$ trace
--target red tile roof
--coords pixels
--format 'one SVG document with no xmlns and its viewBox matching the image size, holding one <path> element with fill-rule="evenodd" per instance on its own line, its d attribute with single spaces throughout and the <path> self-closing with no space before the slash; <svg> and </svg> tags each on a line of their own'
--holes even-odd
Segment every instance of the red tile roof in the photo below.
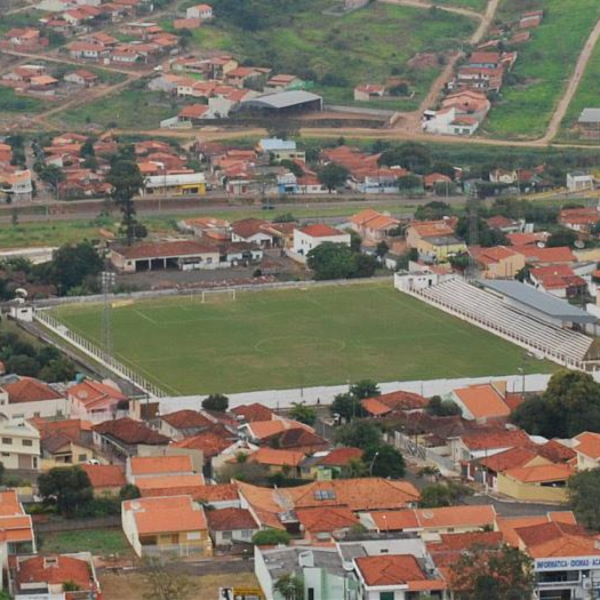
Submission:
<svg viewBox="0 0 600 600">
<path fill-rule="evenodd" d="M 478 432 L 466 434 L 462 436 L 463 443 L 472 451 L 481 450 L 529 446 L 531 442 L 527 434 L 521 430 L 499 430 L 489 431 Z"/>
<path fill-rule="evenodd" d="M 81 591 L 90 591 L 95 589 L 95 584 L 92 578 L 92 573 L 87 561 L 63 555 L 52 554 L 44 556 L 34 556 L 30 558 L 20 559 L 16 561 L 15 577 L 18 590 L 23 594 L 27 594 L 29 585 L 35 583 L 46 583 L 52 585 L 59 585 L 69 582 L 75 583 Z"/>
<path fill-rule="evenodd" d="M 397 555 L 359 557 L 355 561 L 358 570 L 361 577 L 368 587 L 408 585 L 408 591 L 444 590 L 446 586 L 442 580 L 428 579 L 414 555 Z"/>
<path fill-rule="evenodd" d="M 505 476 L 525 484 L 548 483 L 560 481 L 561 482 L 565 481 L 575 473 L 574 469 L 567 465 L 561 464 L 546 464 L 548 465 L 528 466 L 518 467 L 506 470 L 504 473 Z"/>
<path fill-rule="evenodd" d="M 261 464 L 268 466 L 280 466 L 297 467 L 301 464 L 305 457 L 305 453 L 286 450 L 263 447 L 258 449 L 257 451 L 247 455 L 247 462 L 251 462 Z"/>
<path fill-rule="evenodd" d="M 247 529 L 259 529 L 258 525 L 249 510 L 238 508 L 224 508 L 220 509 L 211 510 L 207 512 L 207 517 L 209 529 L 213 531 L 229 531 Z"/>
<path fill-rule="evenodd" d="M 273 417 L 273 411 L 267 407 L 259 403 L 254 403 L 252 404 L 240 406 L 232 409 L 231 412 L 239 416 L 243 416 L 246 422 L 267 421 L 271 420 Z"/>
<path fill-rule="evenodd" d="M 453 392 L 460 402 L 475 419 L 481 419 L 507 417 L 510 415 L 510 410 L 498 390 L 492 384 L 482 384 L 480 385 L 474 385 L 464 388 L 457 389 Z"/>
<path fill-rule="evenodd" d="M 580 453 L 594 460 L 600 459 L 600 434 L 592 432 L 583 432 L 574 438 L 576 442 L 574 449 L 576 453 Z"/>
<path fill-rule="evenodd" d="M 21 377 L 17 382 L 5 384 L 3 387 L 8 394 L 10 404 L 44 401 L 49 400 L 57 400 L 64 397 L 46 383 L 30 377 Z"/>
<path fill-rule="evenodd" d="M 176 429 L 190 429 L 204 427 L 209 427 L 213 425 L 214 422 L 198 411 L 184 409 L 169 414 L 161 415 L 161 419 Z"/>
<path fill-rule="evenodd" d="M 360 460 L 363 455 L 363 450 L 358 448 L 348 447 L 343 447 L 341 448 L 335 448 L 325 456 L 317 461 L 317 464 L 323 466 L 335 466 L 342 467 L 347 465 L 352 460 Z"/>
<path fill-rule="evenodd" d="M 299 230 L 306 235 L 317 238 L 318 237 L 328 237 L 343 236 L 347 236 L 348 234 L 332 227 L 322 224 L 312 224 L 305 227 Z"/>
<path fill-rule="evenodd" d="M 540 455 L 533 448 L 525 447 L 515 447 L 486 458 L 479 463 L 491 472 L 500 473 L 513 468 L 525 466 Z"/>
<path fill-rule="evenodd" d="M 80 466 L 87 474 L 93 488 L 97 489 L 108 488 L 121 488 L 127 484 L 124 466 L 120 465 L 91 465 L 85 464 Z"/>
<path fill-rule="evenodd" d="M 332 533 L 344 529 L 348 529 L 359 522 L 355 514 L 347 508 L 343 507 L 334 507 L 318 508 L 301 509 L 296 511 L 296 515 L 304 530 L 310 533 Z"/>
<path fill-rule="evenodd" d="M 190 456 L 186 455 L 176 456 L 138 456 L 130 458 L 130 468 L 132 476 L 168 475 L 178 473 L 193 473 L 193 464 Z"/>
<path fill-rule="evenodd" d="M 234 444 L 235 440 L 219 435 L 211 431 L 206 431 L 199 434 L 173 443 L 172 446 L 176 448 L 185 448 L 203 451 L 204 460 L 207 460 L 219 455 L 225 450 Z"/>
<path fill-rule="evenodd" d="M 169 438 L 151 429 L 141 422 L 132 419 L 128 417 L 107 421 L 94 426 L 93 429 L 96 433 L 106 436 L 113 437 L 129 445 L 145 444 L 150 445 L 165 445 L 171 442 Z"/>
<path fill-rule="evenodd" d="M 576 457 L 576 452 L 572 449 L 568 447 L 556 440 L 550 440 L 538 448 L 538 453 L 545 458 L 555 463 L 568 462 Z"/>
<path fill-rule="evenodd" d="M 182 256 L 196 256 L 206 254 L 214 254 L 216 251 L 208 247 L 197 242 L 189 240 L 182 240 L 180 241 L 172 241 L 152 242 L 138 243 L 131 246 L 113 247 L 112 251 L 130 260 L 137 259 L 164 258 L 176 258 Z"/>
</svg>

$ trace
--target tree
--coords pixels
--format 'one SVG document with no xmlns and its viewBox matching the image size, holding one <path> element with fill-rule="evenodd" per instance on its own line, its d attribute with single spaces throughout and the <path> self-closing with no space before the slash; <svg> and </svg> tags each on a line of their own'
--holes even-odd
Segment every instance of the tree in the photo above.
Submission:
<svg viewBox="0 0 600 600">
<path fill-rule="evenodd" d="M 323 167 L 318 173 L 319 182 L 326 186 L 330 192 L 344 185 L 349 175 L 349 171 L 341 165 L 332 162 Z"/>
<path fill-rule="evenodd" d="M 144 230 L 140 228 L 136 218 L 136 211 L 133 199 L 139 192 L 143 185 L 144 181 L 137 164 L 132 160 L 122 159 L 113 163 L 106 180 L 113 188 L 111 195 L 113 199 L 122 212 L 122 219 L 121 230 L 125 237 L 127 244 L 130 245 L 137 239 L 143 237 Z"/>
<path fill-rule="evenodd" d="M 402 478 L 405 474 L 405 462 L 401 453 L 395 448 L 388 444 L 382 444 L 367 448 L 363 456 L 363 461 L 369 468 L 369 474 L 376 477 L 393 478 Z"/>
<path fill-rule="evenodd" d="M 349 393 L 343 393 L 335 396 L 333 401 L 330 406 L 330 410 L 333 415 L 339 415 L 344 421 L 349 422 L 355 418 L 365 416 L 365 412 L 359 399 Z"/>
<path fill-rule="evenodd" d="M 76 245 L 69 245 L 61 246 L 55 253 L 50 268 L 50 277 L 52 281 L 58 288 L 62 295 L 66 295 L 70 289 L 82 285 L 86 279 L 97 276 L 103 268 L 103 263 L 102 259 L 98 254 L 92 244 L 87 241 L 83 241 Z"/>
<path fill-rule="evenodd" d="M 38 377 L 43 380 L 50 383 L 71 381 L 75 378 L 76 372 L 75 366 L 68 358 L 61 356 L 59 358 L 52 360 L 40 369 Z"/>
<path fill-rule="evenodd" d="M 53 190 L 56 196 L 58 196 L 58 189 L 60 184 L 66 179 L 66 175 L 60 167 L 51 164 L 52 165 L 45 165 L 39 174 L 40 179 L 44 182 L 48 184 Z"/>
<path fill-rule="evenodd" d="M 39 476 L 38 481 L 39 491 L 45 503 L 55 502 L 60 513 L 69 518 L 73 517 L 83 507 L 93 501 L 94 493 L 88 474 L 78 466 L 73 467 L 57 467 Z"/>
<path fill-rule="evenodd" d="M 571 438 L 584 431 L 600 432 L 600 384 L 596 382 L 590 374 L 563 369 L 553 374 L 545 392 L 541 396 L 528 399 L 519 406 L 513 414 L 513 422 L 531 433 L 535 432 L 546 437 Z"/>
<path fill-rule="evenodd" d="M 315 408 L 307 406 L 301 403 L 293 403 L 292 409 L 290 411 L 289 416 L 297 421 L 313 427 L 317 420 L 317 412 Z"/>
<path fill-rule="evenodd" d="M 291 573 L 282 576 L 276 581 L 273 587 L 274 590 L 283 596 L 284 600 L 304 600 L 304 584 L 301 578 Z"/>
<path fill-rule="evenodd" d="M 291 535 L 286 531 L 278 529 L 267 528 L 267 529 L 262 530 L 255 533 L 252 538 L 252 543 L 259 546 L 263 545 L 267 546 L 278 545 L 288 545 L 291 540 Z"/>
<path fill-rule="evenodd" d="M 358 419 L 339 428 L 336 433 L 335 438 L 336 442 L 344 446 L 361 448 L 365 450 L 372 447 L 382 445 L 382 434 L 379 428 L 370 421 L 362 419 Z"/>
<path fill-rule="evenodd" d="M 129 500 L 133 500 L 141 497 L 141 493 L 139 488 L 133 484 L 127 484 L 121 488 L 119 492 L 119 499 L 122 501 Z"/>
<path fill-rule="evenodd" d="M 562 246 L 574 247 L 575 242 L 578 240 L 578 236 L 576 232 L 568 229 L 563 229 L 559 231 L 554 233 L 549 236 L 546 245 L 548 247 L 564 247 Z"/>
<path fill-rule="evenodd" d="M 451 565 L 450 586 L 463 600 L 521 600 L 533 597 L 534 583 L 534 576 L 531 559 L 527 554 L 517 548 L 504 544 L 497 546 L 479 544 L 472 546 L 461 554 L 460 558 Z"/>
<path fill-rule="evenodd" d="M 359 400 L 380 396 L 381 393 L 377 384 L 374 380 L 365 379 L 357 382 L 351 385 L 349 391 L 350 394 Z"/>
<path fill-rule="evenodd" d="M 462 409 L 454 401 L 448 400 L 444 401 L 440 396 L 436 395 L 429 400 L 426 409 L 427 413 L 433 416 L 445 417 L 446 416 L 462 415 Z"/>
<path fill-rule="evenodd" d="M 431 163 L 431 152 L 426 146 L 413 142 L 409 142 L 385 151 L 381 154 L 378 163 L 383 166 L 400 166 L 413 172 L 420 174 L 428 173 Z"/>
<path fill-rule="evenodd" d="M 257 484 L 263 484 L 268 481 L 269 471 L 266 466 L 255 462 L 237 461 L 234 463 L 228 463 L 221 467 L 216 474 L 216 478 L 219 483 L 229 483 L 233 480 L 244 481 L 242 482 Z M 237 456 L 246 456 L 242 454 Z"/>
<path fill-rule="evenodd" d="M 229 401 L 228 397 L 219 393 L 214 394 L 210 394 L 202 403 L 202 409 L 209 410 L 219 412 L 227 412 L 229 405 Z"/>
<path fill-rule="evenodd" d="M 365 477 L 369 475 L 368 467 L 361 459 L 353 458 L 355 459 L 350 459 L 346 465 L 342 467 L 339 477 L 343 479 L 360 478 Z"/>
<path fill-rule="evenodd" d="M 600 531 L 600 502 L 597 500 L 600 496 L 600 467 L 595 469 L 582 471 L 572 476 L 568 481 L 569 503 L 577 518 L 577 522 L 586 528 L 591 530 Z"/>
<path fill-rule="evenodd" d="M 144 600 L 190 600 L 196 597 L 196 590 L 190 581 L 180 570 L 176 570 L 162 558 L 150 557 L 152 558 L 144 558 L 142 570 L 144 581 L 148 590 L 144 595 Z"/>
<path fill-rule="evenodd" d="M 435 483 L 425 486 L 421 491 L 421 499 L 419 504 L 423 508 L 435 508 L 456 505 L 463 497 L 473 495 L 473 490 L 464 484 L 451 481 L 444 483 Z"/>
<path fill-rule="evenodd" d="M 301 177 L 305 174 L 302 166 L 292 160 L 286 159 L 280 161 L 280 165 L 287 169 L 297 177 Z"/>
<path fill-rule="evenodd" d="M 28 377 L 35 377 L 38 375 L 40 368 L 38 361 L 33 357 L 21 354 L 17 354 L 10 357 L 6 362 L 6 368 L 7 372 Z"/>
<path fill-rule="evenodd" d="M 390 249 L 389 246 L 385 240 L 383 240 L 377 244 L 375 252 L 376 255 L 380 260 L 384 258 L 388 253 Z"/>
<path fill-rule="evenodd" d="M 423 185 L 422 178 L 416 175 L 408 174 L 398 179 L 398 188 L 400 192 L 406 192 L 423 191 Z"/>
</svg>

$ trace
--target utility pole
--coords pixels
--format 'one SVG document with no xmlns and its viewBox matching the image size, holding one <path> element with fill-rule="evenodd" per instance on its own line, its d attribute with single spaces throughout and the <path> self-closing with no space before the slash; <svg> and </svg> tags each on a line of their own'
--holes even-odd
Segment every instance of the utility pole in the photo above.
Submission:
<svg viewBox="0 0 600 600">
<path fill-rule="evenodd" d="M 108 356 L 112 356 L 111 317 L 111 306 L 109 300 L 109 294 L 115 283 L 116 277 L 114 273 L 109 271 L 103 271 L 101 274 L 102 292 L 104 297 L 104 301 L 102 325 L 102 339 L 104 352 Z"/>
</svg>

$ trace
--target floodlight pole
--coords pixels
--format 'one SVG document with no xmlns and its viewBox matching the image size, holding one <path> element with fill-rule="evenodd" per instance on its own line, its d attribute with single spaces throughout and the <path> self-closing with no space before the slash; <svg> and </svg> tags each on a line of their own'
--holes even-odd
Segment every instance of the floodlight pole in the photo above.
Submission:
<svg viewBox="0 0 600 600">
<path fill-rule="evenodd" d="M 115 283 L 116 278 L 115 273 L 108 271 L 102 271 L 101 276 L 102 290 L 104 302 L 102 326 L 102 338 L 105 355 L 112 356 L 111 321 L 111 306 L 109 300 L 109 295 L 111 290 Z"/>
</svg>

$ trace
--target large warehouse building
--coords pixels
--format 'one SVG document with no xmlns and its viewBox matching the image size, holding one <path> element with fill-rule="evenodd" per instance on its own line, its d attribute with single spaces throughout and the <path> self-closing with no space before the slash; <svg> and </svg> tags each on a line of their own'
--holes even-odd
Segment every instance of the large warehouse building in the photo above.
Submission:
<svg viewBox="0 0 600 600">
<path fill-rule="evenodd" d="M 248 112 L 269 114 L 274 116 L 281 115 L 286 115 L 294 113 L 313 112 L 321 111 L 323 108 L 323 98 L 313 93 L 300 90 L 294 91 L 286 91 L 258 96 L 241 102 L 236 108 L 237 112 Z"/>
</svg>

